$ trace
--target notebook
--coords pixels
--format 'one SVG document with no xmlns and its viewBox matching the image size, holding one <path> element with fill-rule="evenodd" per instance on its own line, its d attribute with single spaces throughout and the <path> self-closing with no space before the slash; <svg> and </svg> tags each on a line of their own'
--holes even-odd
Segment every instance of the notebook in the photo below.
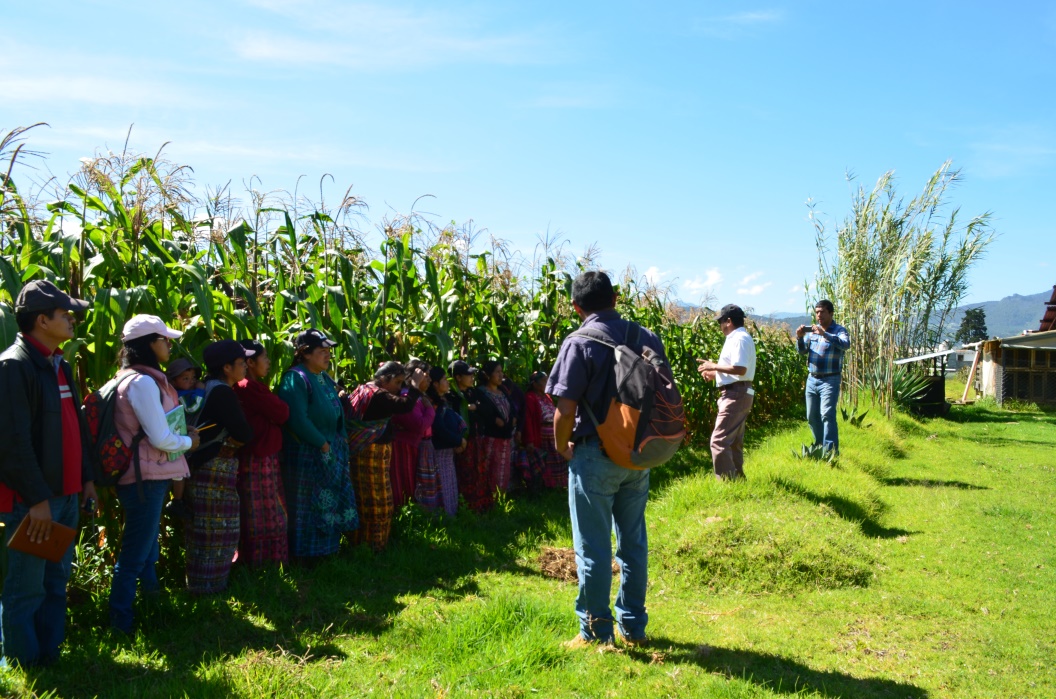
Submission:
<svg viewBox="0 0 1056 699">
<path fill-rule="evenodd" d="M 21 522 L 8 543 L 8 547 L 17 551 L 40 557 L 52 562 L 59 562 L 75 538 L 76 530 L 56 522 L 52 523 L 50 538 L 39 543 L 32 542 L 27 533 L 30 521 L 28 514 Z"/>
</svg>

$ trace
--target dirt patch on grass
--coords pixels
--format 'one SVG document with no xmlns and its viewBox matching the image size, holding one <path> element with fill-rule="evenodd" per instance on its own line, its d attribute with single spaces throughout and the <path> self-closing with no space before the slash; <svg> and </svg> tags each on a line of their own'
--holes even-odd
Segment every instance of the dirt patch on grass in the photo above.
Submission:
<svg viewBox="0 0 1056 699">
<path fill-rule="evenodd" d="M 540 571 L 548 577 L 570 583 L 577 583 L 578 581 L 574 550 L 565 548 L 544 547 L 539 555 L 538 560 Z M 617 575 L 620 571 L 618 563 L 613 559 L 611 564 L 613 573 Z"/>
</svg>

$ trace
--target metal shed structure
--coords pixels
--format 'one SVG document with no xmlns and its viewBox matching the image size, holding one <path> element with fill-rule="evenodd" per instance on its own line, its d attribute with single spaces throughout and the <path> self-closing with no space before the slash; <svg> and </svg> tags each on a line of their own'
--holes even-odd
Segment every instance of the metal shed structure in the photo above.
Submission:
<svg viewBox="0 0 1056 699">
<path fill-rule="evenodd" d="M 976 380 L 976 388 L 984 396 L 991 396 L 1000 404 L 1007 400 L 1012 399 L 1044 404 L 1056 404 L 1056 329 L 1005 338 L 996 338 L 977 343 L 980 353 L 979 371 Z"/>
<path fill-rule="evenodd" d="M 1045 303 L 1046 311 L 1041 321 L 1037 332 L 1042 332 L 1056 330 L 1056 286 L 1054 286 L 1052 296 L 1049 301 Z"/>
</svg>

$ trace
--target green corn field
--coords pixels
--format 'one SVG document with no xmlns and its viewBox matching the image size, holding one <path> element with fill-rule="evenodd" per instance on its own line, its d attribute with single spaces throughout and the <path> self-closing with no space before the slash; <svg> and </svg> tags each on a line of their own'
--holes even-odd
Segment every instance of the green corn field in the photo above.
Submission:
<svg viewBox="0 0 1056 699">
<path fill-rule="evenodd" d="M 85 161 L 79 174 L 48 204 L 20 192 L 13 173 L 26 130 L 15 130 L 0 142 L 0 243 L 0 344 L 10 345 L 17 331 L 12 304 L 24 283 L 43 277 L 92 305 L 65 353 L 74 365 L 82 396 L 106 382 L 116 371 L 121 328 L 136 313 L 156 314 L 184 332 L 173 354 L 199 358 L 205 345 L 218 339 L 255 337 L 265 345 L 278 373 L 292 358 L 291 337 L 302 328 L 317 327 L 339 342 L 331 369 L 339 382 L 349 386 L 369 379 L 380 362 L 414 356 L 442 366 L 459 356 L 474 362 L 498 357 L 513 380 L 523 383 L 532 370 L 549 370 L 564 337 L 579 324 L 569 300 L 572 278 L 584 265 L 551 248 L 530 265 L 519 264 L 498 245 L 472 253 L 466 229 L 430 227 L 413 216 L 382 223 L 382 242 L 372 251 L 352 224 L 361 219 L 361 202 L 347 195 L 336 208 L 294 196 L 277 205 L 274 197 L 251 193 L 249 207 L 236 213 L 224 191 L 199 202 L 191 196 L 185 170 L 156 158 L 113 156 Z M 664 295 L 628 274 L 620 282 L 620 311 L 661 335 L 682 393 L 692 442 L 706 442 L 714 419 L 717 390 L 696 373 L 697 358 L 717 358 L 724 338 L 709 312 L 687 314 Z M 801 410 L 805 367 L 787 331 L 752 327 L 757 343 L 756 401 L 750 420 L 757 425 Z"/>
</svg>

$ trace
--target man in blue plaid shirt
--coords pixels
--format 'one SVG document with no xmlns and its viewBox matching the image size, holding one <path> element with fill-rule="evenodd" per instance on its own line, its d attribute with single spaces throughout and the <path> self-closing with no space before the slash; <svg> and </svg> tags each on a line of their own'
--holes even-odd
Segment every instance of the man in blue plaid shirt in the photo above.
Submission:
<svg viewBox="0 0 1056 699">
<path fill-rule="evenodd" d="M 833 321 L 834 306 L 827 298 L 818 301 L 814 310 L 816 321 L 812 326 L 801 325 L 796 331 L 798 352 L 808 356 L 808 375 L 805 393 L 808 422 L 812 431 L 815 445 L 824 445 L 824 449 L 839 452 L 836 410 L 840 391 L 843 356 L 851 344 L 847 329 Z"/>
</svg>

